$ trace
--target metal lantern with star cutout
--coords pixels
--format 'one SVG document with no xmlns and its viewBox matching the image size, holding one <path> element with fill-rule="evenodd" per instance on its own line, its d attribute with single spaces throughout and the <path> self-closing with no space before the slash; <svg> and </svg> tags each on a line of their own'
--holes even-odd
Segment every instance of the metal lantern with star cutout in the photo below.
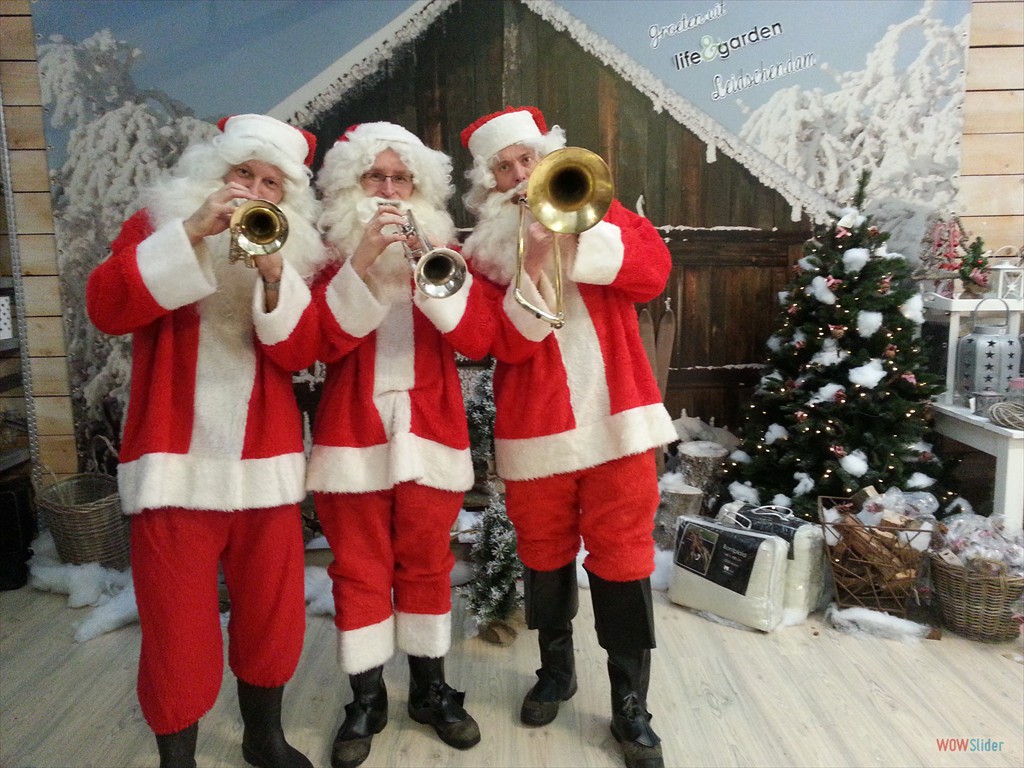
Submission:
<svg viewBox="0 0 1024 768">
<path fill-rule="evenodd" d="M 973 330 L 957 342 L 957 391 L 966 397 L 979 392 L 1007 393 L 1010 379 L 1016 376 L 1020 362 L 1020 341 L 1009 334 L 1009 308 L 1005 301 L 998 300 L 1006 310 L 1005 322 L 1001 325 L 989 322 L 979 323 L 977 315 L 981 305 L 990 299 L 980 302 L 972 314 Z"/>
</svg>

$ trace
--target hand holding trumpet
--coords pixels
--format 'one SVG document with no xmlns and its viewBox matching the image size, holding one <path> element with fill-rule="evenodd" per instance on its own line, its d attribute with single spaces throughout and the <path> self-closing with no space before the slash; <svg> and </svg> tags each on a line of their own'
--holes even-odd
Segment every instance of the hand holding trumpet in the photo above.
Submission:
<svg viewBox="0 0 1024 768">
<path fill-rule="evenodd" d="M 365 277 L 366 272 L 389 245 L 397 242 L 406 243 L 409 238 L 405 231 L 406 218 L 398 206 L 390 203 L 380 203 L 367 224 L 362 237 L 350 260 L 353 268 L 360 277 Z"/>
</svg>

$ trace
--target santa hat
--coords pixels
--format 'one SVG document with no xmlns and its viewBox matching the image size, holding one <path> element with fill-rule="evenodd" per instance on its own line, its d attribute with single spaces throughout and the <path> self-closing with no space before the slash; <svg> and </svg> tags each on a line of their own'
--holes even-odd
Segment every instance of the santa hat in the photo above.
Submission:
<svg viewBox="0 0 1024 768">
<path fill-rule="evenodd" d="M 462 131 L 461 138 L 463 146 L 469 149 L 475 161 L 486 164 L 502 149 L 517 144 L 527 144 L 542 139 L 548 130 L 543 116 L 539 109 L 531 106 L 517 107 L 508 106 L 502 111 L 492 113 L 477 120 Z"/>
<path fill-rule="evenodd" d="M 417 136 L 403 127 L 389 122 L 371 122 L 350 126 L 326 154 L 316 182 L 326 198 L 358 185 L 361 175 L 369 169 L 382 151 L 390 149 L 397 153 L 413 175 L 415 190 L 435 208 L 444 207 L 453 191 L 451 180 L 452 162 L 445 153 L 426 147 Z"/>
<path fill-rule="evenodd" d="M 217 123 L 222 134 L 213 138 L 213 143 L 229 161 L 236 164 L 251 159 L 269 163 L 280 169 L 286 176 L 303 185 L 308 183 L 310 173 L 309 169 L 315 153 L 316 139 L 312 133 L 265 115 L 257 114 L 240 114 L 223 118 Z"/>
</svg>

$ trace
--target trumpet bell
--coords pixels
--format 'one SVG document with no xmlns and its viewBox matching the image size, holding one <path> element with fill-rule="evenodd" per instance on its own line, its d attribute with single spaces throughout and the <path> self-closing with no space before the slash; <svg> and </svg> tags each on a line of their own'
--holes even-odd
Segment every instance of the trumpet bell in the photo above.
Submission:
<svg viewBox="0 0 1024 768">
<path fill-rule="evenodd" d="M 274 204 L 266 200 L 245 200 L 236 208 L 231 217 L 229 226 L 231 233 L 231 250 L 228 261 L 244 260 L 247 266 L 253 267 L 252 256 L 274 253 L 283 246 L 288 236 L 288 224 L 284 213 Z"/>
<path fill-rule="evenodd" d="M 465 260 L 456 251 L 446 248 L 434 248 L 419 258 L 415 265 L 414 276 L 417 287 L 428 296 L 434 298 L 448 298 L 457 292 L 465 282 L 467 269 Z"/>
<path fill-rule="evenodd" d="M 578 234 L 591 228 L 603 218 L 611 204 L 614 194 L 614 187 L 607 164 L 599 155 L 580 147 L 566 147 L 550 153 L 540 161 L 531 174 L 527 187 L 527 203 L 534 218 L 546 228 L 560 234 Z"/>
</svg>

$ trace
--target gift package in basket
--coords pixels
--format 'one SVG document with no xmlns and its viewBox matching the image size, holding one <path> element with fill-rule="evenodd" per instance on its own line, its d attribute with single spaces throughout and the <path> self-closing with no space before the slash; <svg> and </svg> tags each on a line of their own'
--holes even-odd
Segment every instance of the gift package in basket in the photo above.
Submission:
<svg viewBox="0 0 1024 768">
<path fill-rule="evenodd" d="M 872 488 L 852 497 L 819 497 L 819 515 L 835 591 L 835 601 L 840 608 L 862 607 L 904 617 L 915 603 L 924 558 L 930 547 L 936 524 L 934 514 L 938 506 L 935 496 L 922 492 L 906 493 L 893 488 L 880 495 Z"/>
<path fill-rule="evenodd" d="M 939 527 L 941 535 L 936 548 L 930 555 L 932 578 L 939 617 L 944 626 L 969 639 L 986 642 L 1001 642 L 1013 640 L 1021 632 L 1022 612 L 1021 600 L 1024 593 L 1024 533 L 1006 531 L 1003 516 L 986 517 L 968 513 L 962 513 L 943 519 Z"/>
<path fill-rule="evenodd" d="M 45 523 L 51 532 L 58 555 L 63 562 L 76 565 L 96 562 L 109 569 L 124 570 L 129 566 L 129 519 L 122 513 L 116 478 L 92 472 L 74 475 L 41 488 L 36 493 L 37 506 Z"/>
</svg>

